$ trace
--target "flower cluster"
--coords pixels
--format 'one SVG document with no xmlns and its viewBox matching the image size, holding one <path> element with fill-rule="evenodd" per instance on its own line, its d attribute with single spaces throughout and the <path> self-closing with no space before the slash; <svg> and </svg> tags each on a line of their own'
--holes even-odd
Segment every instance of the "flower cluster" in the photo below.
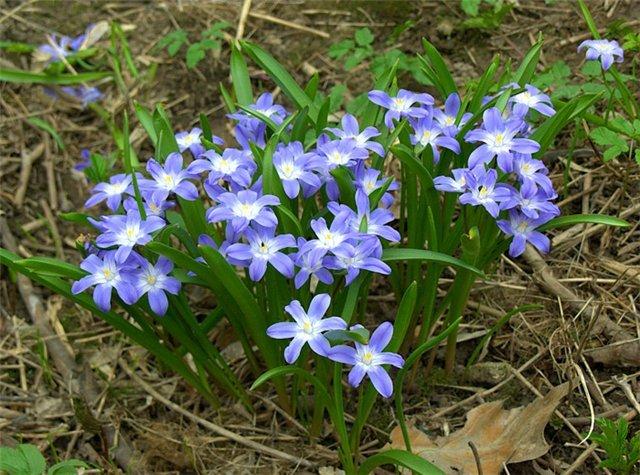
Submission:
<svg viewBox="0 0 640 475">
<path fill-rule="evenodd" d="M 441 176 L 434 178 L 434 187 L 440 191 L 458 193 L 460 202 L 472 206 L 481 206 L 494 218 L 499 229 L 513 238 L 509 250 L 511 256 L 518 256 L 524 252 L 527 241 L 543 252 L 549 252 L 549 239 L 535 229 L 560 213 L 559 208 L 552 202 L 557 196 L 545 166 L 541 161 L 531 156 L 540 149 L 539 143 L 526 137 L 532 129 L 526 118 L 531 110 L 548 117 L 555 113 L 548 97 L 533 86 L 527 85 L 524 91 L 511 97 L 505 113 L 494 107 L 485 110 L 481 127 L 470 131 L 464 136 L 465 143 L 480 144 L 469 156 L 467 167 L 452 169 L 453 177 Z M 456 152 L 455 147 L 446 147 Z"/>
<path fill-rule="evenodd" d="M 393 383 L 383 365 L 390 365 L 401 369 L 404 364 L 403 358 L 398 354 L 384 351 L 393 336 L 393 325 L 385 321 L 374 331 L 366 344 L 354 341 L 354 347 L 343 344 L 332 346 L 326 335 L 331 331 L 347 329 L 347 324 L 342 318 L 334 316 L 323 318 L 332 302 L 328 294 L 318 294 L 313 298 L 307 311 L 305 311 L 299 301 L 295 300 L 285 307 L 285 311 L 293 318 L 295 322 L 281 322 L 271 325 L 267 331 L 269 336 L 276 339 L 292 339 L 284 353 L 285 361 L 291 365 L 297 360 L 305 343 L 317 354 L 335 361 L 352 366 L 348 378 L 349 385 L 357 388 L 367 375 L 377 391 L 385 398 L 389 398 L 393 392 Z M 359 325 L 355 325 L 350 330 L 364 329 Z"/>
</svg>

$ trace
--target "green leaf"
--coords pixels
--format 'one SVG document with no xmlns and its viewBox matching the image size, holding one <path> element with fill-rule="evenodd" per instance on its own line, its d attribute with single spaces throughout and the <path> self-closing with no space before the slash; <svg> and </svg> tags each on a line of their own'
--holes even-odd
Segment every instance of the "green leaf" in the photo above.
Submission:
<svg viewBox="0 0 640 475">
<path fill-rule="evenodd" d="M 395 449 L 391 449 L 377 454 L 366 459 L 359 468 L 358 475 L 367 475 L 374 472 L 374 469 L 382 465 L 391 464 L 389 465 L 401 466 L 413 471 L 415 473 L 422 475 L 444 475 L 445 472 L 421 457 L 406 451 Z"/>
<path fill-rule="evenodd" d="M 240 41 L 242 51 L 246 52 L 259 66 L 265 70 L 274 81 L 283 91 L 296 105 L 300 109 L 307 107 L 309 108 L 309 116 L 315 124 L 318 114 L 318 110 L 316 106 L 281 64 L 265 51 L 259 47 L 246 41 Z"/>
<path fill-rule="evenodd" d="M 590 31 L 593 38 L 598 40 L 600 37 L 597 26 L 588 8 L 583 0 L 578 0 L 578 4 L 580 8 L 581 12 Z"/>
<path fill-rule="evenodd" d="M 186 53 L 186 63 L 187 67 L 191 69 L 195 68 L 200 61 L 205 57 L 207 51 L 203 47 L 202 43 L 195 43 L 190 45 Z"/>
<path fill-rule="evenodd" d="M 541 232 L 562 227 L 567 227 L 579 224 L 600 224 L 608 226 L 621 227 L 627 227 L 631 225 L 626 221 L 617 217 L 597 214 L 582 214 L 578 215 L 568 215 L 556 217 L 538 228 Z"/>
<path fill-rule="evenodd" d="M 21 444 L 17 446 L 17 450 L 21 452 L 22 455 L 27 462 L 29 469 L 29 473 L 32 475 L 41 475 L 45 471 L 46 467 L 46 462 L 39 450 L 35 445 L 27 444 Z"/>
<path fill-rule="evenodd" d="M 55 141 L 58 146 L 63 151 L 65 147 L 63 140 L 52 125 L 46 121 L 37 117 L 32 117 L 27 119 L 27 122 L 41 129 L 50 134 Z"/>
<path fill-rule="evenodd" d="M 365 27 L 360 29 L 356 31 L 355 36 L 355 40 L 358 45 L 362 46 L 366 46 L 371 44 L 374 40 L 374 36 L 369 28 Z"/>
<path fill-rule="evenodd" d="M 243 56 L 237 46 L 233 45 L 232 48 L 230 64 L 230 69 L 233 87 L 235 92 L 236 100 L 240 105 L 247 106 L 253 103 L 253 93 L 248 68 Z"/>
<path fill-rule="evenodd" d="M 484 273 L 480 270 L 456 258 L 443 253 L 425 250 L 417 249 L 392 248 L 390 249 L 385 249 L 381 258 L 384 262 L 403 261 L 417 260 L 435 262 L 456 267 L 456 268 L 465 269 L 481 277 L 484 277 Z"/>
<path fill-rule="evenodd" d="M 157 141 L 157 134 L 154 126 L 153 117 L 149 111 L 137 101 L 134 101 L 134 106 L 136 114 L 140 123 L 143 127 L 155 147 Z"/>
<path fill-rule="evenodd" d="M 86 225 L 89 225 L 88 217 L 91 217 L 85 213 L 73 212 L 69 212 L 65 213 L 59 213 L 58 216 L 62 219 L 66 221 L 73 222 Z"/>
<path fill-rule="evenodd" d="M 460 5 L 463 11 L 468 15 L 474 17 L 478 15 L 480 6 L 482 0 L 461 0 Z"/>
<path fill-rule="evenodd" d="M 354 41 L 350 39 L 345 40 L 341 41 L 330 46 L 328 53 L 329 57 L 335 59 L 339 59 L 354 49 L 355 45 Z"/>
<path fill-rule="evenodd" d="M 535 72 L 538 62 L 543 42 L 541 33 L 536 43 L 529 49 L 517 71 L 514 74 L 513 81 L 517 83 L 522 87 L 531 82 L 531 80 Z"/>
<path fill-rule="evenodd" d="M 433 74 L 428 76 L 437 88 L 438 86 L 443 97 L 447 97 L 451 94 L 457 91 L 456 85 L 450 72 L 449 71 L 443 58 L 433 44 L 424 38 L 423 37 L 422 42 L 426 57 L 425 60 L 425 65 L 429 67 Z"/>
<path fill-rule="evenodd" d="M 43 73 L 35 73 L 21 70 L 0 68 L 0 82 L 41 84 L 58 85 L 77 85 L 110 77 L 113 73 L 104 71 L 86 72 L 75 74 L 66 74 L 50 75 Z"/>
<path fill-rule="evenodd" d="M 75 459 L 70 459 L 68 460 L 62 461 L 50 467 L 47 471 L 47 475 L 75 475 L 78 473 L 78 469 L 83 468 L 89 468 L 89 465 L 83 461 Z"/>
<path fill-rule="evenodd" d="M 168 52 L 171 57 L 175 56 L 181 47 L 187 40 L 187 32 L 179 28 L 178 30 L 171 32 L 159 40 L 156 47 L 160 49 L 166 48 Z"/>
<path fill-rule="evenodd" d="M 82 278 L 87 273 L 75 265 L 50 257 L 32 257 L 15 261 L 17 264 L 33 271 L 44 274 L 68 278 L 76 280 Z"/>
<path fill-rule="evenodd" d="M 0 40 L 0 49 L 4 49 L 9 53 L 29 53 L 35 51 L 38 46 L 26 43 L 10 41 L 4 41 Z"/>
</svg>

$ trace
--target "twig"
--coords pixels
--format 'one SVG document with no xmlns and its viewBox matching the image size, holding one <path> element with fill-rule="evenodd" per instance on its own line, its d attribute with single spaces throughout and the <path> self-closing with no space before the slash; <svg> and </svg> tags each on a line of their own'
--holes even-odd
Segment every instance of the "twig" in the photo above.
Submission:
<svg viewBox="0 0 640 475">
<path fill-rule="evenodd" d="M 481 460 L 477 449 L 473 441 L 469 440 L 468 444 L 472 451 L 475 461 L 478 474 L 479 475 L 483 475 L 483 472 L 481 464 Z"/>
<path fill-rule="evenodd" d="M 640 413 L 640 404 L 637 400 L 630 385 L 629 384 L 626 377 L 621 378 L 614 376 L 612 379 L 615 384 L 621 389 L 637 413 Z"/>
<path fill-rule="evenodd" d="M 323 38 L 328 39 L 332 36 L 323 31 L 312 28 L 285 20 L 265 14 L 253 12 L 249 12 L 249 16 L 285 26 L 290 28 L 295 29 L 313 34 Z"/>
<path fill-rule="evenodd" d="M 315 466 L 315 464 L 307 460 L 302 459 L 276 449 L 264 445 L 239 435 L 204 419 L 188 411 L 181 406 L 174 403 L 160 394 L 150 385 L 133 372 L 124 361 L 120 360 L 119 364 L 126 373 L 142 388 L 155 399 L 169 408 L 219 435 L 257 451 L 288 461 L 297 465 L 301 465 L 310 468 Z"/>
<path fill-rule="evenodd" d="M 43 210 L 45 216 L 48 222 L 52 238 L 53 239 L 57 257 L 61 259 L 65 258 L 64 252 L 62 244 L 62 240 L 54 217 L 52 212 L 49 206 L 45 200 L 40 200 L 40 204 Z"/>
<path fill-rule="evenodd" d="M 240 40 L 243 37 L 247 19 L 251 6 L 252 0 L 244 0 L 236 32 L 236 37 L 235 35 L 236 40 Z"/>
<path fill-rule="evenodd" d="M 31 152 L 22 154 L 22 161 L 20 174 L 17 189 L 15 193 L 13 201 L 17 207 L 22 207 L 26 195 L 33 162 L 42 155 L 45 149 L 44 141 L 34 148 Z"/>
</svg>

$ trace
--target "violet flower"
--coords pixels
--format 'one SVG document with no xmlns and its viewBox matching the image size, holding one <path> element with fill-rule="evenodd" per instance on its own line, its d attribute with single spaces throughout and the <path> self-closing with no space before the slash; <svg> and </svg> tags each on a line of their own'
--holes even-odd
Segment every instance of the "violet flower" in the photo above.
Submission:
<svg viewBox="0 0 640 475">
<path fill-rule="evenodd" d="M 87 149 L 82 149 L 81 154 L 81 160 L 76 163 L 73 168 L 74 170 L 78 171 L 82 171 L 91 166 L 91 154 L 89 150 Z"/>
<path fill-rule="evenodd" d="M 523 182 L 530 181 L 541 187 L 548 195 L 552 195 L 555 191 L 551 181 L 547 175 L 548 171 L 544 164 L 541 160 L 533 159 L 530 155 L 520 154 L 516 154 L 514 162 L 514 171 L 518 177 Z"/>
<path fill-rule="evenodd" d="M 474 168 L 481 164 L 488 164 L 497 155 L 498 166 L 505 172 L 510 173 L 513 167 L 513 156 L 514 152 L 531 154 L 536 152 L 541 148 L 538 143 L 529 139 L 515 137 L 519 130 L 521 124 L 504 120 L 499 109 L 494 107 L 484 111 L 482 128 L 473 130 L 467 133 L 464 139 L 468 142 L 484 142 L 470 154 L 468 164 L 469 168 Z"/>
<path fill-rule="evenodd" d="M 277 225 L 277 219 L 274 213 L 268 206 L 276 206 L 280 204 L 280 200 L 275 195 L 266 195 L 259 197 L 255 191 L 249 190 L 242 190 L 236 194 L 227 192 L 220 195 L 216 198 L 220 203 L 219 205 L 211 208 L 207 211 L 207 219 L 210 223 L 214 223 L 222 221 L 229 221 L 235 233 L 242 233 L 252 222 L 268 228 L 275 228 Z"/>
<path fill-rule="evenodd" d="M 294 237 L 290 234 L 286 234 L 275 236 L 275 228 L 256 227 L 256 229 L 248 228 L 244 231 L 244 235 L 249 244 L 239 243 L 230 245 L 227 250 L 227 255 L 232 258 L 249 262 L 249 275 L 252 281 L 260 281 L 265 274 L 267 269 L 267 264 L 271 264 L 275 269 L 287 278 L 292 278 L 294 274 L 294 264 L 291 258 L 280 251 L 285 248 L 296 247 L 296 242 Z"/>
<path fill-rule="evenodd" d="M 104 312 L 110 311 L 111 305 L 111 297 L 112 289 L 115 288 L 117 293 L 125 303 L 130 305 L 134 303 L 138 300 L 138 295 L 127 272 L 133 269 L 132 265 L 128 263 L 126 257 L 119 256 L 114 252 L 106 252 L 102 257 L 92 254 L 86 257 L 79 266 L 90 274 L 74 282 L 71 289 L 73 294 L 78 294 L 84 291 L 91 286 L 95 286 L 93 293 L 93 299 L 99 309 Z"/>
<path fill-rule="evenodd" d="M 326 267 L 330 269 L 347 271 L 345 284 L 348 285 L 358 276 L 361 270 L 367 270 L 371 272 L 387 275 L 391 273 L 391 268 L 380 259 L 380 244 L 377 238 L 370 238 L 362 241 L 356 245 L 345 243 L 339 247 L 333 250 L 333 256 L 326 257 Z"/>
<path fill-rule="evenodd" d="M 221 155 L 213 150 L 208 150 L 200 155 L 199 159 L 193 161 L 187 168 L 187 172 L 193 174 L 198 174 L 207 171 L 209 172 L 208 181 L 215 183 L 221 179 L 229 182 L 233 182 L 241 187 L 248 187 L 251 183 L 252 176 L 256 169 L 256 165 L 249 154 L 242 150 L 226 148 Z"/>
<path fill-rule="evenodd" d="M 494 168 L 482 173 L 475 174 L 469 173 L 466 175 L 467 187 L 467 191 L 460 196 L 459 201 L 463 204 L 469 204 L 475 206 L 483 206 L 495 219 L 500 211 L 499 203 L 511 199 L 511 190 L 505 186 L 497 183 L 497 172 Z"/>
<path fill-rule="evenodd" d="M 116 211 L 119 207 L 122 201 L 122 195 L 126 193 L 132 194 L 132 189 L 131 187 L 132 179 L 131 175 L 125 174 L 117 174 L 110 177 L 109 183 L 104 182 L 96 185 L 92 190 L 92 196 L 85 202 L 84 207 L 89 208 L 94 206 L 101 202 L 106 200 L 107 206 L 111 211 Z"/>
<path fill-rule="evenodd" d="M 408 117 L 417 118 L 423 117 L 427 115 L 428 111 L 420 106 L 433 106 L 435 102 L 431 95 L 424 93 L 414 93 L 408 90 L 400 89 L 396 97 L 392 97 L 384 91 L 378 90 L 373 90 L 368 93 L 368 97 L 370 101 L 388 110 L 387 111 L 384 118 L 385 124 L 389 129 L 393 129 L 394 125 L 393 121 Z M 419 103 L 419 106 L 414 105 Z"/>
<path fill-rule="evenodd" d="M 327 172 L 339 166 L 344 166 L 348 167 L 355 166 L 359 161 L 366 160 L 369 154 L 367 150 L 359 147 L 354 139 L 341 139 L 339 140 L 319 141 L 316 152 L 324 164 Z"/>
<path fill-rule="evenodd" d="M 375 389 L 385 398 L 389 398 L 393 393 L 393 383 L 383 365 L 391 365 L 401 369 L 404 364 L 404 360 L 399 354 L 384 351 L 393 336 L 393 325 L 389 322 L 384 322 L 373 332 L 369 341 L 366 345 L 354 341 L 355 349 L 345 345 L 338 345 L 330 349 L 329 358 L 335 361 L 354 366 L 348 374 L 348 382 L 353 387 L 358 387 L 365 376 L 369 377 Z"/>
<path fill-rule="evenodd" d="M 376 169 L 367 167 L 363 162 L 360 163 L 355 170 L 355 175 L 354 184 L 356 188 L 356 193 L 362 193 L 369 196 L 375 191 L 384 186 L 388 179 L 378 178 L 381 176 L 381 172 Z M 387 190 L 380 199 L 380 206 L 387 208 L 393 204 L 394 198 L 393 196 L 389 191 L 394 191 L 398 189 L 398 184 L 394 179 L 388 187 Z"/>
<path fill-rule="evenodd" d="M 458 169 L 452 169 L 453 178 L 445 176 L 438 176 L 433 179 L 434 187 L 436 190 L 446 192 L 463 193 L 468 190 L 467 179 L 467 175 L 472 171 L 468 168 L 460 168 Z M 480 166 L 475 169 L 477 175 L 484 175 L 485 171 L 483 166 Z"/>
<path fill-rule="evenodd" d="M 541 214 L 549 216 L 558 216 L 560 213 L 558 206 L 549 201 L 556 198 L 557 194 L 554 192 L 550 195 L 540 188 L 531 180 L 526 180 L 521 185 L 519 192 L 511 194 L 511 197 L 502 204 L 502 209 L 511 209 L 517 207 L 527 217 L 531 219 L 538 219 Z"/>
<path fill-rule="evenodd" d="M 335 250 L 347 240 L 357 237 L 350 229 L 345 215 L 342 214 L 335 217 L 330 227 L 328 227 L 324 218 L 314 219 L 310 220 L 310 226 L 318 238 L 308 241 L 300 251 L 307 252 L 313 249 L 321 249 L 327 252 Z"/>
<path fill-rule="evenodd" d="M 506 234 L 513 237 L 509 250 L 510 256 L 517 257 L 524 253 L 527 241 L 531 244 L 543 253 L 548 253 L 550 248 L 550 241 L 548 237 L 535 229 L 549 220 L 549 216 L 541 216 L 537 219 L 532 219 L 512 209 L 509 213 L 509 219 L 496 221 L 497 226 Z"/>
<path fill-rule="evenodd" d="M 188 131 L 183 131 L 175 134 L 175 139 L 178 145 L 180 153 L 182 153 L 188 149 L 192 154 L 194 158 L 198 158 L 205 150 L 201 142 L 202 131 L 199 127 L 195 127 Z M 220 145 L 224 144 L 221 138 L 213 136 L 213 143 Z"/>
<path fill-rule="evenodd" d="M 174 193 L 180 197 L 186 200 L 192 201 L 198 199 L 198 191 L 194 184 L 187 180 L 197 178 L 197 176 L 187 170 L 183 170 L 183 156 L 179 153 L 174 152 L 169 154 L 163 166 L 158 163 L 155 159 L 150 159 L 147 163 L 146 169 L 152 177 L 153 181 L 148 180 L 144 183 L 152 188 L 158 199 L 166 199 L 170 193 Z"/>
<path fill-rule="evenodd" d="M 357 147 L 366 149 L 382 157 L 385 155 L 384 149 L 380 143 L 371 140 L 372 138 L 382 135 L 375 127 L 369 126 L 360 132 L 359 125 L 356 118 L 350 114 L 345 114 L 341 121 L 342 128 L 328 128 L 327 130 L 331 132 L 339 139 L 354 139 Z"/>
<path fill-rule="evenodd" d="M 460 127 L 464 126 L 472 117 L 472 113 L 464 113 L 461 117 L 459 123 L 457 123 L 457 117 L 459 113 L 461 105 L 460 96 L 456 93 L 452 93 L 447 98 L 444 105 L 444 111 L 436 108 L 433 109 L 433 116 L 435 120 L 440 126 L 443 132 L 450 137 L 454 137 L 458 134 Z"/>
<path fill-rule="evenodd" d="M 273 164 L 281 180 L 286 195 L 292 199 L 297 197 L 302 185 L 304 197 L 307 198 L 316 192 L 321 186 L 321 182 L 318 176 L 312 172 L 319 167 L 320 163 L 319 157 L 312 153 L 305 153 L 301 142 L 293 142 L 286 145 L 279 145 L 273 155 Z"/>
<path fill-rule="evenodd" d="M 298 300 L 294 300 L 284 309 L 296 322 L 281 322 L 273 324 L 267 330 L 268 336 L 277 339 L 293 339 L 285 349 L 284 354 L 285 361 L 289 364 L 293 364 L 299 357 L 302 347 L 307 343 L 314 352 L 322 356 L 326 356 L 330 350 L 330 345 L 323 333 L 332 330 L 344 330 L 348 326 L 344 320 L 335 316 L 323 318 L 330 305 L 331 301 L 329 294 L 318 294 L 312 299 L 308 311 L 305 311 Z"/>
<path fill-rule="evenodd" d="M 83 86 L 74 87 L 68 86 L 61 87 L 61 90 L 67 95 L 72 97 L 82 103 L 82 107 L 85 108 L 91 103 L 96 102 L 102 98 L 103 96 L 102 92 L 96 87 Z"/>
<path fill-rule="evenodd" d="M 583 41 L 578 47 L 578 52 L 585 48 L 587 49 L 586 54 L 586 60 L 600 60 L 603 70 L 608 70 L 613 64 L 615 62 L 621 63 L 624 59 L 624 51 L 616 40 L 596 39 Z"/>
<path fill-rule="evenodd" d="M 168 307 L 168 300 L 165 292 L 175 295 L 179 293 L 181 285 L 176 278 L 169 276 L 174 266 L 172 262 L 164 256 L 160 256 L 156 264 L 146 261 L 141 268 L 133 272 L 133 281 L 137 291 L 139 298 L 147 294 L 150 307 L 155 314 L 161 316 L 165 315 Z"/>
<path fill-rule="evenodd" d="M 457 140 L 451 136 L 444 134 L 440 126 L 433 121 L 433 114 L 416 120 L 410 120 L 414 133 L 409 137 L 413 145 L 419 144 L 424 147 L 431 146 L 435 163 L 439 163 L 440 153 L 439 147 L 447 148 L 456 154 L 460 154 L 460 146 Z"/>
<path fill-rule="evenodd" d="M 295 254 L 294 259 L 295 264 L 299 269 L 298 273 L 295 275 L 294 282 L 296 289 L 301 288 L 309 279 L 312 275 L 320 281 L 328 285 L 332 284 L 334 280 L 330 271 L 325 267 L 324 260 L 326 253 L 325 249 L 318 247 L 313 249 L 304 251 L 301 250 Z M 306 240 L 300 237 L 297 243 L 299 249 L 305 248 Z"/>
<path fill-rule="evenodd" d="M 161 218 L 157 216 L 147 216 L 147 220 L 142 220 L 137 211 L 130 211 L 125 215 L 118 215 L 106 217 L 103 221 L 103 233 L 96 238 L 96 244 L 103 248 L 114 246 L 120 246 L 116 253 L 116 258 L 123 260 L 128 256 L 135 245 L 144 245 L 152 240 L 151 234 L 165 226 L 165 221 Z"/>
<path fill-rule="evenodd" d="M 524 117 L 529 110 L 529 109 L 533 109 L 545 116 L 552 117 L 555 113 L 551 100 L 548 95 L 542 93 L 539 89 L 534 86 L 527 84 L 524 91 L 510 98 L 510 102 L 514 104 L 514 114 L 518 116 Z"/>
</svg>

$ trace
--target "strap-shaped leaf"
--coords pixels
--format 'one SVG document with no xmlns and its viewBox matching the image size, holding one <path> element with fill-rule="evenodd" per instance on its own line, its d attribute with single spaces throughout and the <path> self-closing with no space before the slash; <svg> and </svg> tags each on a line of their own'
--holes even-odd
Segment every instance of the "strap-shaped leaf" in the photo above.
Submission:
<svg viewBox="0 0 640 475">
<path fill-rule="evenodd" d="M 253 95 L 251 83 L 247 65 L 241 53 L 236 45 L 232 46 L 230 67 L 231 77 L 236 97 L 236 101 L 240 104 L 246 106 L 253 103 Z"/>
<path fill-rule="evenodd" d="M 578 215 L 568 215 L 556 217 L 538 228 L 539 231 L 546 231 L 557 228 L 573 226 L 579 224 L 600 224 L 608 226 L 621 227 L 627 227 L 631 225 L 626 221 L 617 217 L 598 214 L 580 214 Z"/>
<path fill-rule="evenodd" d="M 389 465 L 401 466 L 411 470 L 415 473 L 422 475 L 444 475 L 445 472 L 419 456 L 406 451 L 395 449 L 391 449 L 377 454 L 368 458 L 360 467 L 358 471 L 358 475 L 368 475 L 374 472 L 374 469 L 382 465 Z"/>
<path fill-rule="evenodd" d="M 392 248 L 383 250 L 382 260 L 385 262 L 418 260 L 435 262 L 452 266 L 458 268 L 467 270 L 481 277 L 485 276 L 483 272 L 475 267 L 466 263 L 461 260 L 443 253 L 418 249 Z"/>
</svg>

